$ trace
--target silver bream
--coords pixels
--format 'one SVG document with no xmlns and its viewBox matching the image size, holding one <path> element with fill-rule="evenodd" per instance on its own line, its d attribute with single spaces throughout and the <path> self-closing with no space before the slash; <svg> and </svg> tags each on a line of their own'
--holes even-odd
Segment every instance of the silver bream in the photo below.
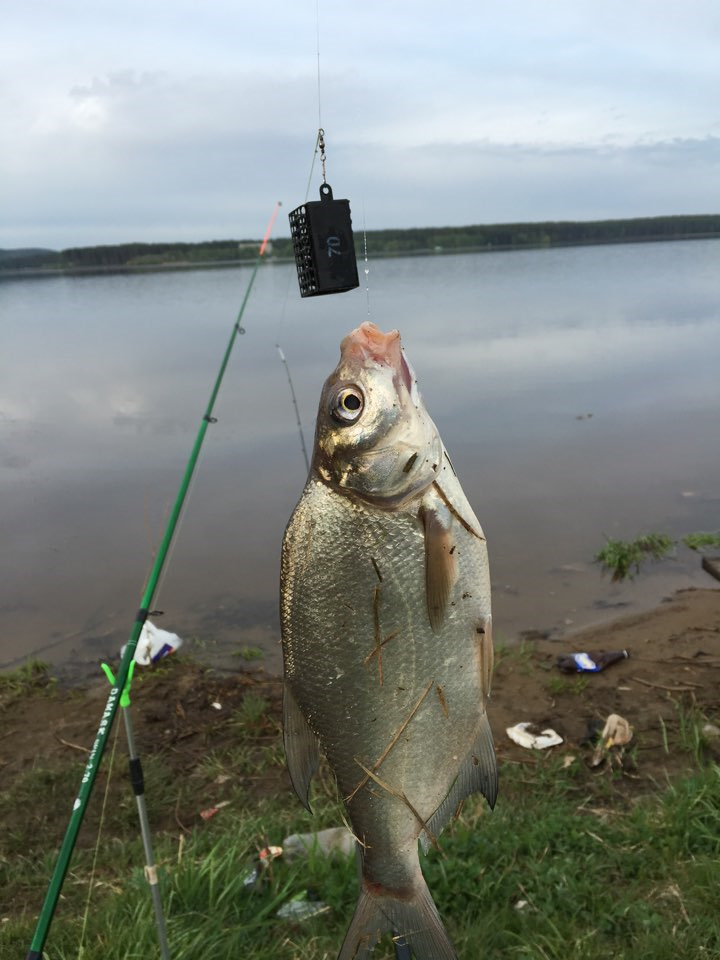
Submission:
<svg viewBox="0 0 720 960">
<path fill-rule="evenodd" d="M 289 771 L 296 793 L 308 808 L 309 784 L 323 750 L 335 775 L 361 852 L 362 880 L 358 903 L 338 960 L 364 960 L 385 931 L 405 937 L 417 960 L 455 960 L 456 956 L 420 870 L 418 844 L 432 845 L 466 796 L 479 790 L 493 806 L 497 792 L 496 760 L 486 712 L 493 658 L 489 572 L 485 537 L 461 487 L 437 430 L 424 407 L 397 331 L 386 334 L 367 321 L 342 340 L 340 362 L 324 385 L 319 407 L 312 464 L 307 484 L 288 525 L 282 547 L 281 610 L 284 665 L 284 740 Z"/>
</svg>

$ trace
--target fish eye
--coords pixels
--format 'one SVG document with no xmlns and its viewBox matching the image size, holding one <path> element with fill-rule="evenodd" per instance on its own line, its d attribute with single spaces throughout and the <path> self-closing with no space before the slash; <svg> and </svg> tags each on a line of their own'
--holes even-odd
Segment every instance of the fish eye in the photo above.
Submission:
<svg viewBox="0 0 720 960">
<path fill-rule="evenodd" d="M 364 400 L 363 395 L 358 387 L 352 386 L 343 388 L 337 394 L 331 412 L 334 418 L 341 423 L 346 424 L 354 423 L 359 417 L 362 412 L 364 405 Z"/>
</svg>

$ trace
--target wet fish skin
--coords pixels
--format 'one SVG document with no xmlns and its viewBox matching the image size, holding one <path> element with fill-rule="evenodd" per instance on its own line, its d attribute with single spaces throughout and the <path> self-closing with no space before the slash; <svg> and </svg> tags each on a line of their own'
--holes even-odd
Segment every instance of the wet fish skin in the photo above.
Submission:
<svg viewBox="0 0 720 960">
<path fill-rule="evenodd" d="M 482 530 L 464 495 L 436 429 L 423 404 L 396 331 L 386 335 L 367 322 L 342 341 L 340 363 L 323 388 L 318 415 L 313 460 L 307 484 L 288 525 L 283 544 L 281 599 L 284 665 L 284 738 L 290 776 L 298 796 L 308 806 L 309 785 L 322 748 L 335 774 L 362 854 L 362 890 L 339 960 L 367 959 L 379 936 L 389 930 L 406 936 L 417 960 L 452 960 L 456 957 L 421 873 L 417 845 L 434 841 L 466 795 L 480 789 L 493 805 L 497 790 L 497 771 L 486 709 L 492 666 L 490 587 L 486 546 Z"/>
</svg>

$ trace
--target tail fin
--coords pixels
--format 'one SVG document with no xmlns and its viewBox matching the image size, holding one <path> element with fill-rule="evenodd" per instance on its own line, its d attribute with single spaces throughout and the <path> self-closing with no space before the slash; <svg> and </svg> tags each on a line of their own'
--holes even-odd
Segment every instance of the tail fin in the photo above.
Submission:
<svg viewBox="0 0 720 960">
<path fill-rule="evenodd" d="M 371 892 L 364 880 L 355 912 L 337 960 L 369 960 L 374 946 L 383 934 L 391 931 L 396 936 L 402 936 L 409 945 L 416 960 L 457 960 L 457 955 L 448 937 L 425 881 L 420 874 L 413 890 L 400 897 L 390 890 L 382 888 Z"/>
</svg>

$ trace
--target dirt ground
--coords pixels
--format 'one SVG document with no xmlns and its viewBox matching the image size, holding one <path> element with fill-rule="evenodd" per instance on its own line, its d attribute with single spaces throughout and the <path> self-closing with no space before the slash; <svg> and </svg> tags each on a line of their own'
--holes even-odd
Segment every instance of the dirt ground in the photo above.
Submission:
<svg viewBox="0 0 720 960">
<path fill-rule="evenodd" d="M 631 792 L 690 771 L 693 759 L 683 747 L 683 718 L 702 717 L 701 729 L 706 723 L 720 729 L 720 589 L 683 590 L 651 612 L 625 617 L 558 640 L 530 636 L 526 641 L 528 667 L 513 657 L 501 658 L 495 674 L 490 714 L 499 756 L 516 759 L 528 752 L 510 742 L 505 729 L 521 721 L 531 721 L 542 729 L 549 726 L 564 738 L 564 744 L 552 749 L 570 753 L 589 764 L 593 751 L 587 736 L 601 730 L 611 712 L 628 720 L 633 732 L 634 771 L 625 784 Z M 569 652 L 626 650 L 630 656 L 599 673 L 563 675 L 554 664 L 558 656 Z M 704 738 L 704 747 L 720 762 L 720 739 L 708 728 Z"/>
<path fill-rule="evenodd" d="M 536 753 L 511 743 L 505 729 L 523 720 L 554 729 L 565 741 L 554 749 L 589 764 L 594 748 L 586 743 L 589 732 L 600 729 L 611 712 L 624 717 L 633 728 L 632 754 L 627 763 L 622 788 L 632 794 L 690 770 L 694 760 L 683 744 L 683 719 L 693 710 L 707 722 L 720 727 L 720 589 L 683 591 L 650 613 L 625 618 L 558 640 L 529 635 L 521 646 L 498 652 L 490 713 L 500 763 L 527 763 Z M 210 751 L 235 748 L 247 725 L 239 731 L 237 715 L 249 693 L 267 702 L 266 712 L 252 723 L 253 744 L 279 742 L 281 681 L 260 669 L 239 669 L 235 675 L 220 674 L 179 657 L 162 662 L 164 666 L 140 671 L 133 685 L 133 718 L 140 756 L 159 753 L 177 781 L 187 784 Z M 36 688 L 21 694 L 0 686 L 0 774 L 4 790 L 29 771 L 73 764 L 81 772 L 103 711 L 109 687 L 100 684 L 81 690 L 50 685 L 40 678 Z M 556 656 L 569 651 L 626 649 L 630 657 L 597 674 L 564 675 L 555 667 Z M 199 778 L 197 796 L 189 790 L 156 828 L 187 829 L 200 822 L 200 811 L 213 803 L 211 780 Z M 243 785 L 263 794 L 291 789 L 284 768 L 266 764 L 263 772 L 238 774 Z M 73 801 L 70 795 L 64 804 L 55 797 L 38 819 L 38 826 L 48 837 L 62 834 Z M 720 741 L 709 729 L 703 748 L 720 760 Z"/>
</svg>

